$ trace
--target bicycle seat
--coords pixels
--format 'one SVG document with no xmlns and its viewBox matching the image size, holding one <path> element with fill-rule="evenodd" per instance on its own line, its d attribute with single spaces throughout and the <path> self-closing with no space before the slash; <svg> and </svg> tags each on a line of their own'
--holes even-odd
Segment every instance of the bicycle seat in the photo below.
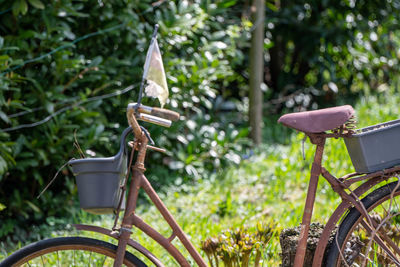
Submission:
<svg viewBox="0 0 400 267">
<path fill-rule="evenodd" d="M 278 122 L 286 126 L 297 130 L 302 132 L 311 133 L 319 133 L 334 129 L 339 127 L 344 124 L 352 117 L 354 113 L 354 109 L 349 105 L 343 105 L 345 106 L 340 106 L 312 111 L 300 112 L 285 114 L 279 118 Z"/>
</svg>

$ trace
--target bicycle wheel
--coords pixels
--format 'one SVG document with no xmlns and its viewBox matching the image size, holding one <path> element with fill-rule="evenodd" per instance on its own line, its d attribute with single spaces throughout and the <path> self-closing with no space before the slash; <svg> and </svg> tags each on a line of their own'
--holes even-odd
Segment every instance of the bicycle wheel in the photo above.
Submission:
<svg viewBox="0 0 400 267">
<path fill-rule="evenodd" d="M 103 241 L 84 237 L 59 237 L 40 241 L 31 244 L 17 251 L 0 263 L 0 267 L 21 266 L 106 266 L 112 266 L 116 255 L 117 246 Z M 134 255 L 126 251 L 124 262 L 124 266 L 146 267 L 146 265 Z"/>
<path fill-rule="evenodd" d="M 371 221 L 362 216 L 357 209 L 352 208 L 341 223 L 335 237 L 330 246 L 325 259 L 325 265 L 330 267 L 335 266 L 400 266 L 400 245 L 400 187 L 398 182 L 393 182 L 376 189 L 361 200 L 371 217 Z M 375 225 L 377 232 L 373 237 L 370 232 L 366 230 L 371 223 Z"/>
</svg>

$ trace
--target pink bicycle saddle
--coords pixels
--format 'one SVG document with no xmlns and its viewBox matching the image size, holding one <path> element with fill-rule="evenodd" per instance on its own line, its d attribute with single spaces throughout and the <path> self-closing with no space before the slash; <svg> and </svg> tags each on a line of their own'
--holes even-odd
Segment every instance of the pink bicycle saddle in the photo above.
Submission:
<svg viewBox="0 0 400 267">
<path fill-rule="evenodd" d="M 339 127 L 344 124 L 352 117 L 354 113 L 354 109 L 349 105 L 340 106 L 312 111 L 301 112 L 285 114 L 279 118 L 278 122 L 286 126 L 303 132 L 312 133 L 319 133 L 334 129 Z"/>
</svg>

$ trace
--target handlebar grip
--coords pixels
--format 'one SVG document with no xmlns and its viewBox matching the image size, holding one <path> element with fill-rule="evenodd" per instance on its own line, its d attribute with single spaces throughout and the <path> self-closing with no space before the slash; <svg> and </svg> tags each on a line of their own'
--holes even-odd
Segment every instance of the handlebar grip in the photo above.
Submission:
<svg viewBox="0 0 400 267">
<path fill-rule="evenodd" d="M 155 107 L 153 107 L 151 108 L 151 112 L 150 114 L 154 116 L 159 117 L 172 121 L 178 121 L 180 117 L 180 114 L 174 111 L 169 110 Z"/>
<path fill-rule="evenodd" d="M 170 127 L 172 122 L 169 120 L 162 118 L 146 114 L 140 113 L 138 117 L 138 119 L 144 121 L 158 125 L 165 127 Z"/>
</svg>

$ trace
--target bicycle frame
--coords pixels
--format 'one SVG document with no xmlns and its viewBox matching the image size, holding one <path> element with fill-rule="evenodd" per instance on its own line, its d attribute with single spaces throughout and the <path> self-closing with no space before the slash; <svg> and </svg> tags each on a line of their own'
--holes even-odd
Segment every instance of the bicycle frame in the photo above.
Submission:
<svg viewBox="0 0 400 267">
<path fill-rule="evenodd" d="M 352 173 L 340 178 L 336 178 L 325 169 L 322 165 L 322 159 L 326 138 L 338 138 L 347 136 L 347 134 L 337 133 L 328 134 L 324 133 L 314 134 L 306 133 L 310 139 L 311 142 L 317 146 L 314 159 L 312 165 L 309 186 L 304 209 L 303 216 L 297 249 L 295 258 L 294 267 L 299 267 L 303 266 L 304 259 L 306 251 L 308 232 L 312 216 L 313 209 L 319 177 L 321 175 L 326 179 L 336 193 L 342 198 L 342 202 L 338 206 L 329 219 L 320 237 L 313 259 L 313 267 L 317 267 L 322 266 L 324 254 L 326 248 L 328 244 L 330 235 L 334 231 L 338 222 L 349 208 L 355 207 L 360 213 L 368 218 L 370 218 L 365 208 L 359 198 L 363 194 L 376 185 L 388 179 L 400 171 L 400 167 L 396 167 L 368 174 Z M 390 254 L 392 254 L 386 245 L 382 242 L 382 238 L 386 241 L 390 239 L 385 236 L 375 236 L 373 237 L 380 246 Z M 377 225 L 371 219 L 372 225 L 362 224 L 370 234 Z M 365 180 L 363 184 L 348 193 L 344 190 L 349 190 L 351 185 Z M 400 249 L 396 246 L 391 247 L 400 255 Z"/>
<path fill-rule="evenodd" d="M 154 147 L 148 146 L 148 138 L 138 124 L 132 110 L 128 111 L 128 120 L 133 130 L 135 137 L 133 150 L 138 151 L 135 164 L 132 168 L 132 181 L 130 185 L 126 207 L 119 232 L 108 230 L 104 228 L 86 225 L 74 225 L 79 230 L 94 231 L 118 239 L 117 257 L 114 263 L 114 267 L 121 266 L 127 244 L 144 255 L 157 266 L 164 266 L 152 253 L 130 238 L 132 226 L 136 226 L 159 244 L 182 266 L 191 266 L 178 249 L 171 242 L 177 237 L 192 257 L 198 266 L 205 267 L 206 263 L 190 241 L 156 193 L 144 174 L 145 169 L 144 162 L 147 150 Z M 329 219 L 322 233 L 314 255 L 313 267 L 322 266 L 324 253 L 329 241 L 329 237 L 338 222 L 349 208 L 354 206 L 362 215 L 370 217 L 358 198 L 374 186 L 388 179 L 400 171 L 400 166 L 369 174 L 352 173 L 340 178 L 335 177 L 322 167 L 322 158 L 326 139 L 343 137 L 347 134 L 337 133 L 329 134 L 325 133 L 313 134 L 306 133 L 316 148 L 314 159 L 312 166 L 309 184 L 295 259 L 294 267 L 302 267 L 306 251 L 307 239 L 314 206 L 319 177 L 321 175 L 328 181 L 334 191 L 343 199 Z M 172 230 L 171 236 L 165 237 L 146 223 L 135 214 L 138 192 L 142 187 Z M 388 239 L 384 236 L 378 236 L 374 239 L 381 245 L 383 249 L 388 250 L 387 246 L 382 241 Z M 346 191 L 353 183 L 366 181 L 348 194 Z M 367 231 L 371 232 L 377 225 L 367 225 Z M 400 255 L 400 251 L 397 247 L 393 249 Z"/>
<path fill-rule="evenodd" d="M 125 254 L 126 246 L 129 245 L 136 249 L 158 266 L 164 266 L 154 255 L 142 246 L 130 238 L 132 226 L 136 226 L 138 228 L 162 246 L 181 266 L 190 267 L 190 264 L 177 248 L 171 242 L 177 237 L 198 265 L 202 267 L 206 267 L 207 265 L 176 221 L 161 200 L 147 179 L 144 174 L 145 168 L 144 164 L 147 148 L 154 148 L 148 145 L 148 138 L 138 124 L 132 110 L 128 110 L 128 120 L 132 128 L 135 138 L 132 149 L 138 151 L 135 164 L 132 167 L 132 181 L 129 188 L 125 211 L 119 231 L 119 235 L 103 228 L 84 225 L 76 225 L 75 227 L 80 230 L 94 231 L 100 233 L 119 239 L 118 245 L 117 256 L 113 266 L 121 266 Z M 140 188 L 144 190 L 163 217 L 172 229 L 172 233 L 170 237 L 165 237 L 146 223 L 139 217 L 135 213 L 138 195 Z"/>
</svg>

